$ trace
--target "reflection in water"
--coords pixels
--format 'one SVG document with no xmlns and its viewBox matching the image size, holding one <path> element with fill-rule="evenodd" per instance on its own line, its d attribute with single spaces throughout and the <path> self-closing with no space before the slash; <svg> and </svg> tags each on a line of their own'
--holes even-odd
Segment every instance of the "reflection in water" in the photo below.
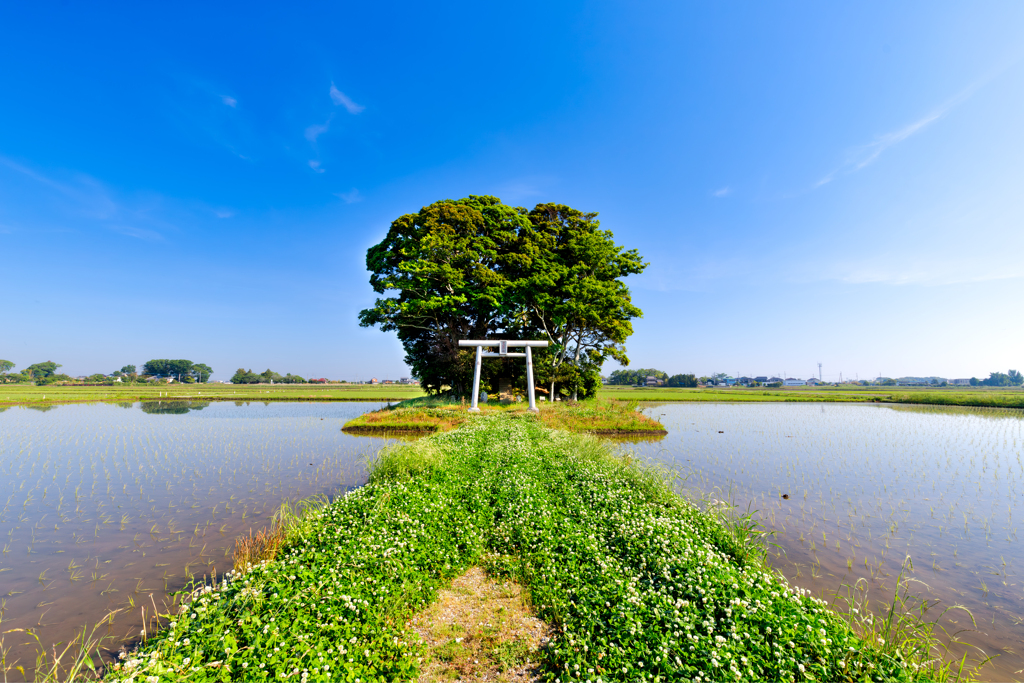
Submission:
<svg viewBox="0 0 1024 683">
<path fill-rule="evenodd" d="M 830 596 L 863 577 L 876 601 L 891 599 L 900 568 L 908 554 L 913 562 L 913 578 L 922 581 L 921 596 L 939 600 L 939 606 L 966 605 L 977 619 L 978 629 L 963 637 L 998 658 L 983 670 L 982 678 L 1004 680 L 1019 678 L 1024 663 L 1024 580 L 1017 574 L 1024 565 L 1024 548 L 1018 540 L 1018 519 L 1024 511 L 1024 421 L 1020 412 L 935 407 L 797 404 L 686 404 L 662 404 L 645 410 L 662 421 L 670 435 L 660 443 L 629 446 L 637 455 L 670 467 L 686 477 L 686 486 L 731 501 L 741 510 L 756 510 L 765 527 L 778 531 L 772 564 L 794 584 Z M 968 615 L 951 611 L 946 626 L 951 632 L 971 626 Z"/>
<path fill-rule="evenodd" d="M 195 401 L 182 400 L 178 401 L 150 401 L 140 403 L 140 407 L 143 412 L 149 414 L 187 414 L 190 410 L 195 411 L 201 410 L 209 406 L 212 403 L 208 401 Z"/>
<path fill-rule="evenodd" d="M 115 623 L 109 632 L 120 637 L 139 634 L 143 604 L 150 615 L 169 593 L 182 588 L 191 577 L 230 570 L 234 537 L 266 524 L 281 502 L 320 493 L 332 495 L 366 482 L 366 462 L 386 441 L 382 439 L 350 437 L 339 430 L 346 421 L 380 405 L 347 403 L 247 404 L 167 401 L 132 404 L 65 405 L 54 411 L 15 407 L 0 414 L 0 519 L 0 615 L 7 666 L 25 665 L 29 674 L 36 655 L 35 640 L 22 629 L 33 629 L 44 646 L 68 641 L 83 624 L 96 624 L 111 608 L 130 607 Z"/>
</svg>

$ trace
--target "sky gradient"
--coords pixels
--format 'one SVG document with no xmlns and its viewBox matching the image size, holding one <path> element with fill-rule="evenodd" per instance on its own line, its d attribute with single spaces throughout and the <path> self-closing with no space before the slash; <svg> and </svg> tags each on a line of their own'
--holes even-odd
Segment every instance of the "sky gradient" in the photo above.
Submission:
<svg viewBox="0 0 1024 683">
<path fill-rule="evenodd" d="M 662 3 L 376 4 L 312 3 L 296 9 L 182 3 L 164 7 L 40 2 L 0 7 L 0 289 L 3 293 L 0 355 L 19 366 L 54 359 L 71 375 L 110 371 L 153 358 L 186 358 L 213 366 L 215 379 L 228 379 L 237 367 L 351 380 L 408 375 L 396 336 L 358 327 L 357 312 L 373 302 L 364 255 L 394 219 L 439 199 L 491 193 L 516 206 L 552 201 L 599 213 L 604 227 L 651 262 L 646 273 L 626 279 L 643 314 L 627 346 L 633 366 L 683 372 L 810 377 L 822 361 L 825 378 L 924 375 L 971 377 L 1024 366 L 1020 302 L 1024 289 L 1024 42 L 1024 5 L 1015 2 L 965 3 Z"/>
</svg>

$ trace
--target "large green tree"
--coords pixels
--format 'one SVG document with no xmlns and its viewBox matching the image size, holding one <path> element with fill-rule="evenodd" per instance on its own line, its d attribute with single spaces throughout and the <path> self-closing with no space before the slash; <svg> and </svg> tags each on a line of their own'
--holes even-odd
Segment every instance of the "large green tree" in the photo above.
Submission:
<svg viewBox="0 0 1024 683">
<path fill-rule="evenodd" d="M 0 359 L 0 374 L 4 374 L 8 372 L 16 366 L 12 361 Z"/>
<path fill-rule="evenodd" d="M 551 348 L 537 354 L 538 380 L 549 382 L 554 395 L 556 382 L 568 385 L 574 398 L 581 389 L 595 391 L 599 383 L 598 368 L 608 358 L 627 363 L 624 342 L 632 331 L 630 319 L 641 315 L 620 278 L 646 268 L 638 254 L 613 244 L 611 232 L 600 229 L 596 216 L 557 204 L 539 205 L 530 211 L 505 205 L 496 197 L 472 196 L 464 199 L 440 201 L 394 220 L 384 240 L 368 250 L 367 263 L 372 287 L 380 295 L 373 307 L 360 312 L 360 324 L 397 332 L 406 352 L 405 360 L 426 390 L 436 394 L 448 388 L 460 396 L 468 393 L 472 372 L 472 352 L 458 348 L 459 339 L 537 338 L 550 340 Z"/>
<path fill-rule="evenodd" d="M 529 321 L 552 343 L 549 351 L 543 355 L 551 371 L 549 380 L 553 395 L 561 366 L 569 364 L 576 374 L 596 376 L 602 364 L 610 358 L 625 366 L 629 363 L 624 343 L 632 333 L 631 319 L 643 316 L 641 310 L 632 304 L 629 290 L 621 278 L 643 272 L 647 265 L 636 250 L 626 250 L 614 242 L 611 231 L 601 229 L 596 213 L 585 213 L 564 205 L 547 203 L 538 205 L 528 213 L 532 228 L 528 241 L 535 245 L 533 258 L 522 275 L 518 290 L 526 306 Z M 575 399 L 582 382 L 574 376 L 572 394 Z"/>
<path fill-rule="evenodd" d="M 40 363 L 36 363 L 25 369 L 24 374 L 36 379 L 42 379 L 55 375 L 57 369 L 63 366 L 52 361 L 48 361 Z"/>
<path fill-rule="evenodd" d="M 471 196 L 465 199 L 440 201 L 421 209 L 418 213 L 403 215 L 392 223 L 384 240 L 367 251 L 367 266 L 374 291 L 385 296 L 377 299 L 373 307 L 359 312 L 361 326 L 378 326 L 384 331 L 396 331 L 406 353 L 405 360 L 428 393 L 439 393 L 447 388 L 462 396 L 468 391 L 472 363 L 468 353 L 458 347 L 459 339 L 484 339 L 506 331 L 519 312 L 508 275 L 510 262 L 522 259 L 518 245 L 520 233 L 530 227 L 524 211 L 506 206 L 494 197 Z"/>
<path fill-rule="evenodd" d="M 190 379 L 194 381 L 206 382 L 213 371 L 209 366 L 201 363 L 197 364 L 185 359 L 154 359 L 146 362 L 143 367 L 143 374 L 158 377 L 170 377 L 184 381 Z"/>
</svg>

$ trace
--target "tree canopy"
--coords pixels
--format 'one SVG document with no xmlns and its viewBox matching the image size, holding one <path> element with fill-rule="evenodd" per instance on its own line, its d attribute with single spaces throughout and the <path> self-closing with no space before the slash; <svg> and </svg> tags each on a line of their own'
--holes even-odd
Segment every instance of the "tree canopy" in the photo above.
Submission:
<svg viewBox="0 0 1024 683">
<path fill-rule="evenodd" d="M 167 377 L 180 378 L 180 381 L 190 381 L 207 382 L 213 371 L 209 366 L 201 363 L 196 364 L 189 360 L 181 359 L 174 360 L 164 359 L 153 359 L 143 364 L 143 374 L 155 377 Z"/>
<path fill-rule="evenodd" d="M 693 374 L 678 374 L 669 378 L 667 383 L 669 387 L 673 387 L 694 388 L 698 386 L 698 382 L 697 377 Z"/>
<path fill-rule="evenodd" d="M 0 359 L 0 374 L 7 373 L 16 366 L 12 361 Z"/>
<path fill-rule="evenodd" d="M 282 384 L 306 383 L 306 379 L 290 373 L 284 376 L 281 375 L 268 369 L 262 373 L 253 373 L 251 369 L 247 370 L 243 368 L 239 368 L 230 380 L 232 384 L 284 383 Z"/>
<path fill-rule="evenodd" d="M 1004 387 L 1009 386 L 1020 386 L 1024 380 L 1020 372 L 1012 369 L 1007 373 L 995 372 L 991 372 L 989 377 L 981 381 L 977 383 L 984 386 Z"/>
<path fill-rule="evenodd" d="M 537 381 L 568 386 L 572 393 L 597 390 L 599 367 L 609 358 L 628 364 L 624 342 L 632 332 L 631 319 L 641 316 L 621 278 L 644 270 L 646 264 L 635 250 L 627 251 L 613 242 L 611 231 L 601 230 L 596 215 L 556 204 L 539 204 L 532 210 L 507 206 L 493 196 L 471 196 L 465 199 L 440 201 L 394 220 L 384 240 L 367 251 L 367 265 L 373 290 L 383 296 L 359 314 L 360 324 L 397 332 L 406 353 L 405 360 L 428 392 L 467 394 L 472 374 L 472 352 L 458 348 L 459 339 L 546 338 L 552 346 L 536 354 Z M 492 372 L 502 372 L 501 360 L 487 362 Z"/>
<path fill-rule="evenodd" d="M 645 384 L 647 377 L 655 377 L 662 380 L 668 380 L 669 376 L 666 372 L 651 368 L 639 368 L 637 369 L 625 369 L 613 371 L 610 376 L 608 383 L 612 385 L 635 386 Z"/>
<path fill-rule="evenodd" d="M 45 361 L 47 362 L 38 363 L 28 366 L 22 373 L 36 379 L 42 379 L 56 375 L 56 370 L 62 366 L 52 361 Z"/>
</svg>

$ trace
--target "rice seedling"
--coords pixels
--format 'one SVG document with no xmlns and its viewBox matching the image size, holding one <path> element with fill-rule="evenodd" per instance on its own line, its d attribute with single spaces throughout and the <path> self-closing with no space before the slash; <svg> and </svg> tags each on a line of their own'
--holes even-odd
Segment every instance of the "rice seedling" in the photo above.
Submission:
<svg viewBox="0 0 1024 683">
<path fill-rule="evenodd" d="M 960 634 L 948 654 L 959 661 L 966 654 L 974 661 L 986 659 L 970 648 L 979 647 L 994 658 L 984 666 L 983 676 L 1012 679 L 1024 665 L 1024 656 L 1015 645 L 1024 639 L 1024 630 L 1006 616 L 1024 608 L 1022 592 L 1005 593 L 989 581 L 986 595 L 971 570 L 987 565 L 1015 570 L 1024 560 L 1024 550 L 1016 538 L 1013 518 L 1022 503 L 1024 415 L 1011 411 L 931 407 L 835 405 L 831 406 L 702 404 L 661 405 L 656 409 L 670 434 L 658 447 L 635 446 L 637 455 L 684 471 L 692 487 L 727 490 L 741 509 L 754 500 L 759 522 L 777 533 L 769 550 L 772 565 L 791 579 L 808 573 L 799 566 L 818 562 L 823 570 L 801 584 L 828 598 L 837 594 L 843 583 L 862 578 L 869 582 L 873 595 L 879 595 L 882 582 L 901 573 L 903 557 L 910 554 L 935 583 L 909 585 L 925 599 L 964 604 L 982 622 L 996 624 L 995 628 Z M 773 492 L 803 490 L 805 504 L 797 510 Z M 956 616 L 942 616 L 934 609 L 928 614 L 946 629 Z M 841 539 L 832 531 L 842 529 Z"/>
<path fill-rule="evenodd" d="M 90 613 L 97 622 L 107 609 L 134 594 L 138 576 L 152 576 L 161 596 L 181 589 L 185 583 L 184 566 L 203 557 L 189 569 L 199 574 L 230 567 L 234 536 L 249 528 L 259 510 L 276 509 L 282 501 L 342 490 L 365 481 L 367 458 L 385 441 L 347 437 L 337 430 L 347 419 L 377 405 L 311 404 L 289 405 L 186 404 L 186 412 L 170 413 L 101 405 L 66 406 L 48 412 L 11 408 L 0 415 L 0 503 L 7 502 L 0 510 L 0 567 L 6 599 L 3 628 L 32 628 L 43 645 L 71 642 L 79 624 L 52 615 Z M 14 665 L 33 675 L 38 642 L 7 639 L 8 656 L 1 668 L 19 678 Z M 138 611 L 118 614 L 112 627 L 117 634 L 129 633 L 140 617 Z M 36 628 L 41 612 L 50 609 L 43 625 Z M 315 472 L 308 465 L 315 456 L 319 465 Z M 54 582 L 55 573 L 69 580 Z"/>
</svg>

